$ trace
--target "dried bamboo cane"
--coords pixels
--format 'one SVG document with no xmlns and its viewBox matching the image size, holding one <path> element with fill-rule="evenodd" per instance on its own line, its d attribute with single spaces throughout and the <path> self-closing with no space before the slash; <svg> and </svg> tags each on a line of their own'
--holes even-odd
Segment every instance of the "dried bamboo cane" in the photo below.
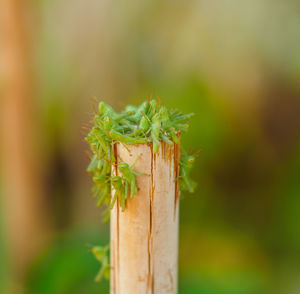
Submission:
<svg viewBox="0 0 300 294">
<path fill-rule="evenodd" d="M 163 141 L 158 153 L 153 154 L 151 144 L 126 145 L 118 143 L 114 145 L 114 151 L 117 162 L 112 172 L 118 176 L 117 163 L 124 162 L 134 166 L 133 170 L 139 174 L 136 178 L 138 188 L 138 192 L 133 199 L 127 199 L 126 208 L 123 213 L 119 205 L 115 205 L 111 213 L 111 294 L 177 294 L 178 242 L 178 217 L 179 205 L 178 201 L 179 191 L 178 187 L 180 144 L 168 145 Z"/>
<path fill-rule="evenodd" d="M 7 227 L 5 236 L 7 242 L 9 259 L 14 280 L 13 284 L 22 283 L 27 269 L 33 258 L 44 242 L 49 228 L 46 208 L 43 202 L 41 182 L 41 176 L 39 171 L 36 141 L 37 137 L 34 94 L 34 79 L 32 65 L 30 40 L 32 38 L 28 21 L 28 12 L 31 5 L 31 1 L 3 0 L 0 5 L 1 55 L 1 88 L 0 129 L 1 170 L 3 177 L 3 210 L 5 225 Z"/>
</svg>

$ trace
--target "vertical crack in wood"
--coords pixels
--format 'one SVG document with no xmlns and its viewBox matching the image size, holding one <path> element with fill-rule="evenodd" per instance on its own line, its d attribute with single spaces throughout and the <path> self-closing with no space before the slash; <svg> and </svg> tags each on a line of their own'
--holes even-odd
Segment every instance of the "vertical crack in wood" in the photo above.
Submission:
<svg viewBox="0 0 300 294">
<path fill-rule="evenodd" d="M 165 142 L 161 142 L 162 154 L 163 159 L 166 160 L 166 152 L 167 144 L 166 146 Z"/>
<path fill-rule="evenodd" d="M 152 251 L 153 247 L 152 243 L 153 239 L 153 217 L 154 209 L 153 205 L 154 197 L 154 188 L 155 190 L 154 183 L 153 174 L 154 170 L 155 154 L 153 154 L 153 150 L 152 146 L 150 146 L 151 150 L 151 165 L 150 178 L 151 182 L 150 189 L 150 219 L 149 223 L 148 244 L 148 278 L 147 289 L 147 293 L 152 294 L 154 294 L 154 285 L 153 264 Z"/>
</svg>

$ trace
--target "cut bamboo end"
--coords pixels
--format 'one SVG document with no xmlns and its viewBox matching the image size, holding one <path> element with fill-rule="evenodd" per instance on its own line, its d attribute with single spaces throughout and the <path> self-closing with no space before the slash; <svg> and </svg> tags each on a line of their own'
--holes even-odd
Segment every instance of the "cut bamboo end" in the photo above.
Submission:
<svg viewBox="0 0 300 294">
<path fill-rule="evenodd" d="M 118 162 L 125 162 L 134 166 L 133 170 L 140 175 L 136 176 L 138 192 L 133 199 L 127 199 L 125 211 L 122 212 L 117 202 L 111 213 L 111 282 L 110 289 L 112 294 L 177 294 L 178 244 L 179 191 L 178 186 L 180 148 L 178 144 L 170 145 L 162 142 L 158 153 L 153 154 L 151 144 L 124 145 L 119 143 L 115 145 L 114 152 Z M 113 167 L 113 174 L 119 174 L 118 170 Z"/>
</svg>

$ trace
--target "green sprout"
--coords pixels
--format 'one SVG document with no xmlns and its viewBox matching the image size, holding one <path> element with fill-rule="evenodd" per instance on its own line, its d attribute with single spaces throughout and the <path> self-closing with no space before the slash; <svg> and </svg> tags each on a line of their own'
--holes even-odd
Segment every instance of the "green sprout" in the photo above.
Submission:
<svg viewBox="0 0 300 294">
<path fill-rule="evenodd" d="M 101 263 L 101 267 L 95 279 L 96 282 L 100 282 L 104 276 L 108 281 L 110 274 L 110 268 L 108 254 L 109 249 L 109 245 L 105 246 L 106 247 L 96 246 L 92 247 L 90 251 L 91 251 L 97 260 Z"/>
<path fill-rule="evenodd" d="M 97 206 L 105 205 L 111 210 L 118 198 L 123 212 L 125 208 L 125 203 L 130 190 L 130 199 L 137 193 L 137 189 L 135 179 L 136 174 L 128 164 L 124 163 L 120 163 L 117 168 L 122 172 L 122 176 L 111 176 L 111 166 L 116 160 L 113 151 L 113 145 L 118 142 L 126 144 L 140 144 L 152 142 L 153 148 L 153 153 L 157 153 L 162 141 L 170 145 L 178 142 L 178 134 L 185 132 L 189 127 L 188 123 L 193 114 L 184 114 L 177 110 L 170 110 L 163 106 L 156 100 L 144 101 L 139 107 L 129 105 L 120 113 L 115 112 L 113 108 L 104 102 L 100 102 L 98 106 L 98 112 L 94 118 L 94 125 L 85 139 L 89 144 L 93 155 L 87 171 L 91 173 L 94 184 L 93 191 L 94 197 L 97 198 Z M 195 156 L 189 155 L 181 148 L 180 173 L 179 178 L 181 190 L 194 191 L 196 184 L 191 179 L 189 175 L 195 160 Z M 111 195 L 111 185 L 115 190 L 114 198 Z"/>
</svg>

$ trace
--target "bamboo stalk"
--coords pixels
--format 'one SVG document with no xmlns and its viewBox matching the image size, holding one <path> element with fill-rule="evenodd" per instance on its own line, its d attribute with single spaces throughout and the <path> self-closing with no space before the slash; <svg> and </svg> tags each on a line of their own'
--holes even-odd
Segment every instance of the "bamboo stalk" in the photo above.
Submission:
<svg viewBox="0 0 300 294">
<path fill-rule="evenodd" d="M 114 151 L 117 162 L 125 162 L 134 166 L 134 171 L 138 173 L 137 180 L 138 192 L 133 199 L 127 199 L 126 208 L 123 213 L 118 205 L 115 205 L 111 213 L 111 294 L 177 294 L 178 242 L 178 214 L 179 208 L 178 201 L 179 149 L 179 145 L 175 144 L 170 146 L 162 142 L 158 154 L 153 154 L 151 144 L 124 145 L 119 143 L 115 144 Z M 113 169 L 113 174 L 118 174 L 117 165 Z"/>
<path fill-rule="evenodd" d="M 28 24 L 29 1 L 3 0 L 0 4 L 0 26 L 2 39 L 1 44 L 1 64 L 4 68 L 1 72 L 1 93 L 3 98 L 0 111 L 1 115 L 1 135 L 0 144 L 2 164 L 1 169 L 3 176 L 3 190 L 4 194 L 3 201 L 3 210 L 6 229 L 6 238 L 12 270 L 15 278 L 22 280 L 27 268 L 33 257 L 42 245 L 47 231 L 47 219 L 41 195 L 41 179 L 38 167 L 36 139 L 36 118 L 34 114 L 34 81 L 29 41 L 30 35 Z"/>
</svg>

